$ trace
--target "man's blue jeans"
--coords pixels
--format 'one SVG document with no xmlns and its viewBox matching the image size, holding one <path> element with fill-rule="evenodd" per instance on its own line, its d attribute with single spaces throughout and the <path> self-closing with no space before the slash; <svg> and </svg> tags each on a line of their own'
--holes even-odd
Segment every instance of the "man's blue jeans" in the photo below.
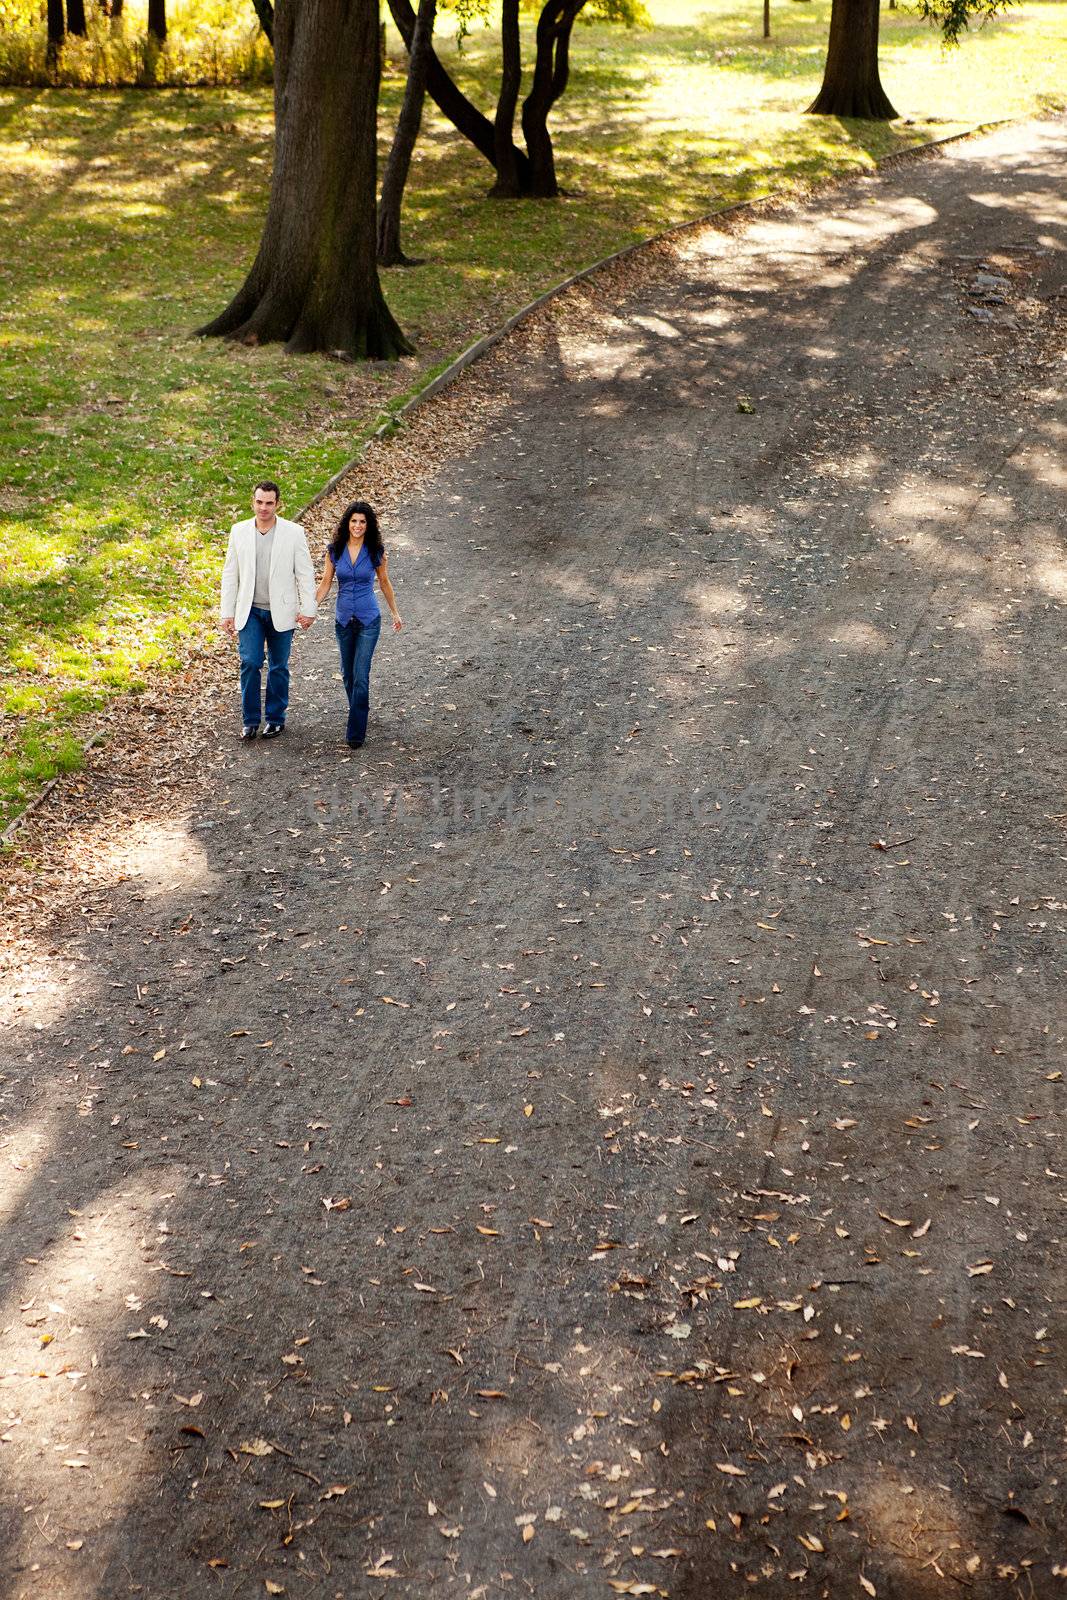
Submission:
<svg viewBox="0 0 1067 1600">
<path fill-rule="evenodd" d="M 273 626 L 269 609 L 254 606 L 239 634 L 240 675 L 243 725 L 258 726 L 261 721 L 261 676 L 265 650 L 269 662 L 266 687 L 265 719 L 267 723 L 285 724 L 288 701 L 290 676 L 288 664 L 294 630 L 280 631 Z"/>
<path fill-rule="evenodd" d="M 335 623 L 344 687 L 349 706 L 346 738 L 349 743 L 362 744 L 365 740 L 369 709 L 369 683 L 372 657 L 381 631 L 381 617 L 370 623 L 362 623 L 357 618 L 346 624 Z"/>
</svg>

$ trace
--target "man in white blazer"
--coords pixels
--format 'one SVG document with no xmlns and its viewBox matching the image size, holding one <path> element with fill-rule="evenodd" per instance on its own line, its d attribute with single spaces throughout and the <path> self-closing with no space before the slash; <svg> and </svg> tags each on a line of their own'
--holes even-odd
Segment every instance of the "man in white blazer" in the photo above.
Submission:
<svg viewBox="0 0 1067 1600">
<path fill-rule="evenodd" d="M 281 493 L 275 482 L 261 481 L 253 491 L 254 517 L 231 527 L 221 583 L 220 622 L 224 631 L 238 637 L 242 704 L 242 741 L 255 740 L 264 719 L 263 739 L 273 739 L 284 731 L 289 693 L 289 655 L 296 625 L 305 630 L 316 620 L 315 577 L 304 527 L 277 516 Z M 265 707 L 261 700 L 261 677 L 265 651 L 268 661 Z"/>
</svg>

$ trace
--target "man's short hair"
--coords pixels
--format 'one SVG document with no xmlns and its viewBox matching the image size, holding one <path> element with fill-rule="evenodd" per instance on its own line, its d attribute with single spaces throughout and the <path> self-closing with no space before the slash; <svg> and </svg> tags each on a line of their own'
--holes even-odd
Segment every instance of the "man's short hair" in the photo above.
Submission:
<svg viewBox="0 0 1067 1600">
<path fill-rule="evenodd" d="M 270 480 L 262 480 L 254 485 L 253 491 L 253 495 L 257 492 L 261 491 L 273 493 L 276 500 L 280 501 L 280 489 L 277 483 Z"/>
</svg>

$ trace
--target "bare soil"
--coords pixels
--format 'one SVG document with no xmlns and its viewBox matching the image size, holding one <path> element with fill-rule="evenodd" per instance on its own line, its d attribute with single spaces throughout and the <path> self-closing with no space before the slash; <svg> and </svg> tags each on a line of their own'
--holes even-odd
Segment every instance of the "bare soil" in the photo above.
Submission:
<svg viewBox="0 0 1067 1600">
<path fill-rule="evenodd" d="M 380 490 L 405 632 L 382 631 L 367 749 L 348 753 L 329 619 L 298 643 L 290 731 L 273 746 L 238 747 L 233 660 L 219 652 L 173 701 L 167 691 L 29 826 L 11 881 L 0 1162 L 4 1304 L 0 1319 L 0 1566 L 4 1596 L 66 1600 L 232 1596 L 611 1596 L 1053 1596 L 1064 1578 L 1063 1290 L 1064 758 L 1067 126 L 1054 120 L 999 131 L 818 197 L 692 233 L 567 294 L 458 383 L 344 489 Z"/>
</svg>

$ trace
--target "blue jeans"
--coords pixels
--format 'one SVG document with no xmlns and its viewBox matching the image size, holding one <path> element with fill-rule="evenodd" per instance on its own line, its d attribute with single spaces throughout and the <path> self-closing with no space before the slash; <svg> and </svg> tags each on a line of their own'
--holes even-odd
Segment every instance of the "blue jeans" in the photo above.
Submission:
<svg viewBox="0 0 1067 1600">
<path fill-rule="evenodd" d="M 372 657 L 381 631 L 381 616 L 370 623 L 362 623 L 357 618 L 346 624 L 335 623 L 344 686 L 349 708 L 346 735 L 347 742 L 361 744 L 365 741 L 369 709 L 369 683 Z"/>
<path fill-rule="evenodd" d="M 294 630 L 280 631 L 273 626 L 269 609 L 254 606 L 239 634 L 240 678 L 242 702 L 242 718 L 245 726 L 259 726 L 261 719 L 261 673 L 266 649 L 269 664 L 266 688 L 265 719 L 267 723 L 284 724 L 287 711 L 290 677 L 288 664 Z"/>
</svg>

